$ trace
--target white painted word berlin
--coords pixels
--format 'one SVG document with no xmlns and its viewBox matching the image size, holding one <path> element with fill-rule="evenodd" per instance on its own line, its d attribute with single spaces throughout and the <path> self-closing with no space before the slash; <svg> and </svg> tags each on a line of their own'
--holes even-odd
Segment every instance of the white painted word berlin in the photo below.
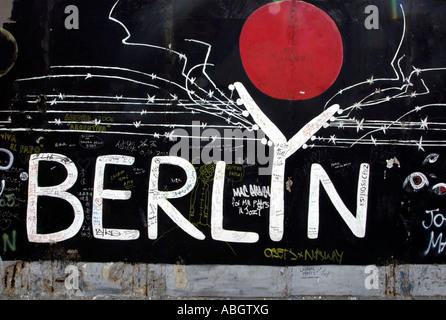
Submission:
<svg viewBox="0 0 446 320">
<path fill-rule="evenodd" d="M 64 241 L 75 236 L 81 228 L 84 220 L 84 212 L 81 201 L 68 191 L 77 181 L 78 171 L 73 161 L 64 155 L 52 153 L 31 154 L 29 162 L 29 178 L 27 219 L 27 234 L 30 242 L 44 243 Z M 287 159 L 304 145 L 339 109 L 339 105 L 333 105 L 308 123 L 288 141 L 280 131 L 259 108 L 241 83 L 234 84 L 240 96 L 238 104 L 243 104 L 259 126 L 273 142 L 273 160 L 271 182 L 269 234 L 272 241 L 281 241 L 284 231 L 284 212 L 285 164 Z M 183 214 L 168 200 L 184 197 L 192 191 L 197 182 L 197 174 L 192 164 L 183 158 L 172 156 L 157 157 L 152 159 L 149 177 L 147 214 L 148 238 L 154 241 L 158 236 L 158 208 L 162 209 L 167 216 L 186 233 L 199 240 L 204 240 L 206 236 L 183 216 Z M 319 185 L 323 186 L 334 206 L 354 235 L 361 238 L 365 236 L 370 168 L 369 164 L 361 164 L 359 175 L 357 193 L 357 211 L 355 217 L 346 207 L 324 169 L 318 164 L 312 164 L 310 182 L 307 237 L 313 239 L 317 238 L 319 230 Z M 94 237 L 107 240 L 133 240 L 139 238 L 140 232 L 136 230 L 107 228 L 103 228 L 103 199 L 126 200 L 131 199 L 131 191 L 104 189 L 104 174 L 107 165 L 116 165 L 131 166 L 135 161 L 134 157 L 122 155 L 105 155 L 97 157 L 95 171 L 93 197 L 92 224 Z M 212 195 L 211 222 L 211 235 L 214 240 L 229 242 L 254 243 L 259 240 L 259 235 L 254 232 L 227 230 L 223 229 L 223 203 L 225 168 L 225 161 L 219 161 L 216 165 Z M 69 227 L 61 231 L 45 234 L 37 233 L 37 202 L 39 195 L 63 199 L 73 207 L 74 219 Z M 63 165 L 67 172 L 65 181 L 56 186 L 39 186 L 38 171 L 40 161 L 52 161 Z M 171 191 L 160 191 L 158 185 L 161 164 L 177 166 L 185 171 L 187 179 L 181 188 Z"/>
</svg>

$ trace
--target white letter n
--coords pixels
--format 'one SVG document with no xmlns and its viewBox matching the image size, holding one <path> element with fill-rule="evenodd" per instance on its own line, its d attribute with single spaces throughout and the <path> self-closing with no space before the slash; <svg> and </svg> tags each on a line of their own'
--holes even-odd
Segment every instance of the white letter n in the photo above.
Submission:
<svg viewBox="0 0 446 320">
<path fill-rule="evenodd" d="M 358 181 L 356 217 L 349 211 L 340 197 L 327 174 L 320 164 L 313 164 L 311 169 L 310 178 L 309 203 L 308 214 L 308 225 L 307 234 L 308 238 L 313 239 L 318 238 L 319 224 L 319 190 L 321 183 L 333 204 L 338 212 L 356 237 L 361 238 L 365 237 L 366 226 L 369 180 L 370 165 L 362 163 L 360 169 L 360 173 Z"/>
</svg>

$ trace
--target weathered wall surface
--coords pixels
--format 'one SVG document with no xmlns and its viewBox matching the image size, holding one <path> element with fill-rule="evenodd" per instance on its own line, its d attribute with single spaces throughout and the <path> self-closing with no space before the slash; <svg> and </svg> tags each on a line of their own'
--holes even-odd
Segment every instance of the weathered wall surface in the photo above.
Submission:
<svg viewBox="0 0 446 320">
<path fill-rule="evenodd" d="M 112 263 L 81 263 L 71 264 L 61 261 L 46 262 L 3 262 L 1 289 L 3 299 L 143 299 L 207 299 L 211 298 L 230 299 L 416 299 L 444 299 L 446 282 L 444 265 L 392 265 L 376 268 L 373 272 L 365 266 L 307 266 L 285 267 L 253 266 L 227 266 L 167 265 Z"/>
<path fill-rule="evenodd" d="M 444 117 L 446 78 L 445 42 L 446 4 L 439 1 L 332 0 L 284 1 L 256 0 L 75 0 L 0 0 L 0 225 L 0 299 L 177 299 L 181 298 L 284 299 L 391 299 L 446 298 L 446 260 L 444 234 L 446 218 L 446 124 Z"/>
</svg>

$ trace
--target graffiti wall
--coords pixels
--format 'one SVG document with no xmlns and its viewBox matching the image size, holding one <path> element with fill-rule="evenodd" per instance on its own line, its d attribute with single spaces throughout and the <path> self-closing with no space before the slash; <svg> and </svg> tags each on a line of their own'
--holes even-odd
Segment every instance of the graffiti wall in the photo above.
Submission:
<svg viewBox="0 0 446 320">
<path fill-rule="evenodd" d="M 0 30 L 0 248 L 2 260 L 29 260 L 62 259 L 96 262 L 124 261 L 154 263 L 278 265 L 347 264 L 351 265 L 384 264 L 393 261 L 412 264 L 445 262 L 446 190 L 446 119 L 443 112 L 446 106 L 445 3 L 438 1 L 371 1 L 165 0 L 36 1 L 14 0 L 11 15 Z"/>
</svg>

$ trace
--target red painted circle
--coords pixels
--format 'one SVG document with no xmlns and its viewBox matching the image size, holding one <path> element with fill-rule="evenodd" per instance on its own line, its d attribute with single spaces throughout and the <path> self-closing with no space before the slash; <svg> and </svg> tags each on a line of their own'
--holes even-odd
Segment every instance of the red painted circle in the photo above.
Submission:
<svg viewBox="0 0 446 320">
<path fill-rule="evenodd" d="M 244 24 L 239 40 L 241 59 L 244 68 L 249 78 L 260 91 L 274 98 L 289 100 L 299 100 L 308 99 L 319 95 L 331 86 L 339 74 L 343 60 L 343 48 L 341 35 L 334 21 L 322 10 L 306 2 L 293 0 L 269 3 L 261 7 L 251 14 Z"/>
</svg>

